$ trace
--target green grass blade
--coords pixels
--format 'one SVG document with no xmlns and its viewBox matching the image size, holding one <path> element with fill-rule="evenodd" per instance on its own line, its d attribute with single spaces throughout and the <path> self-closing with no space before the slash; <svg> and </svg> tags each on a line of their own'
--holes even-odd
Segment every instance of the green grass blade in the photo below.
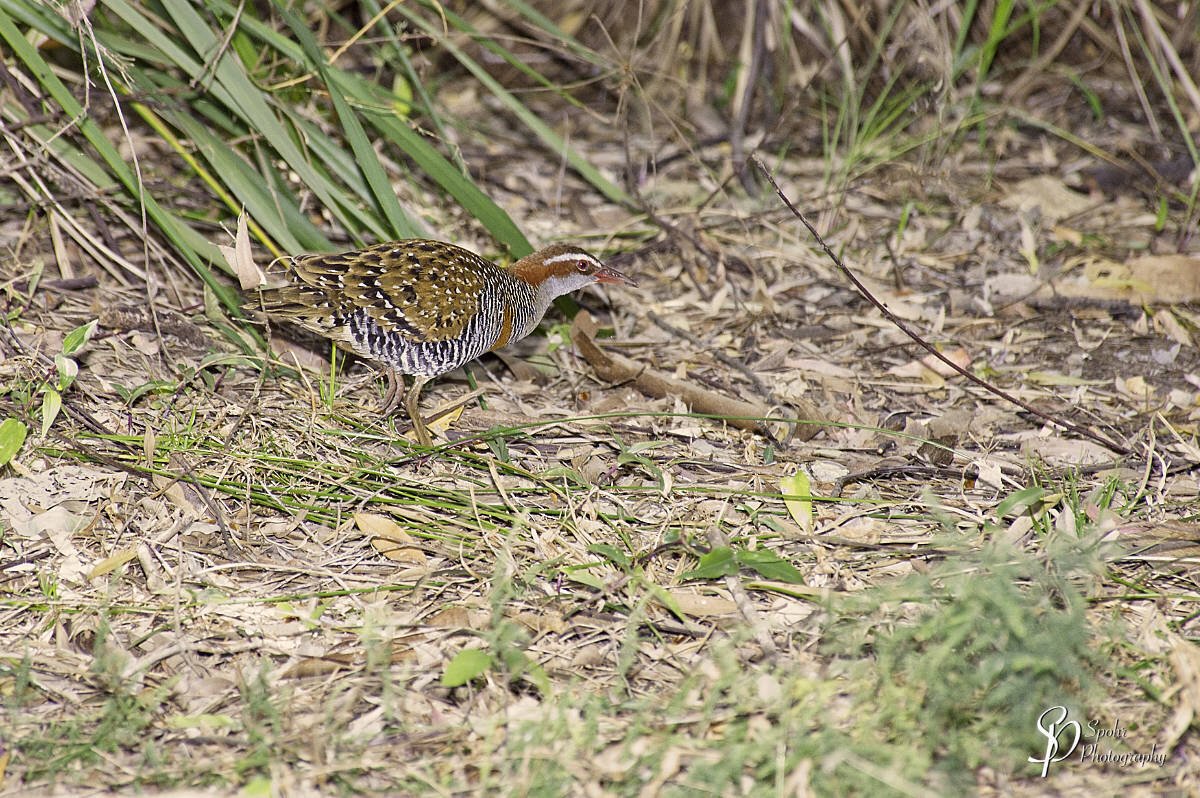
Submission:
<svg viewBox="0 0 1200 798">
<path fill-rule="evenodd" d="M 364 114 L 364 121 L 412 159 L 418 168 L 437 183 L 514 255 L 521 256 L 533 250 L 531 245 L 507 213 L 485 194 L 461 171 L 404 120 L 396 116 L 389 94 L 382 88 L 351 72 L 327 66 L 326 75 L 331 85 L 351 103 L 369 112 Z M 277 52 L 280 57 L 298 61 L 305 61 L 301 47 L 253 17 L 242 16 L 240 26 L 241 30 Z M 224 0 L 213 0 L 213 7 L 225 14 L 234 15 L 236 8 Z"/>
<path fill-rule="evenodd" d="M 247 211 L 285 251 L 293 254 L 310 251 L 329 250 L 332 246 L 329 241 L 304 215 L 290 197 L 270 188 L 259 173 L 222 139 L 213 134 L 204 124 L 185 113 L 165 113 L 169 121 L 189 138 L 198 152 L 244 205 Z"/>
<path fill-rule="evenodd" d="M 367 117 L 371 125 L 399 147 L 432 179 L 438 183 L 515 255 L 519 257 L 532 251 L 532 246 L 507 214 L 417 132 L 396 116 L 379 95 L 381 89 L 350 73 L 333 73 L 333 81 L 341 86 L 357 87 L 348 93 L 375 97 L 377 107 L 382 107 L 381 111 Z"/>
<path fill-rule="evenodd" d="M 443 36 L 440 29 L 405 6 L 398 6 L 396 10 L 418 28 L 436 40 L 491 93 L 554 154 L 563 158 L 582 177 L 611 201 L 628 205 L 633 203 L 632 198 L 621 188 L 607 179 L 581 155 L 525 105 L 506 89 L 482 66 L 461 49 Z"/>
<path fill-rule="evenodd" d="M 303 184 L 315 193 L 325 207 L 333 213 L 348 230 L 356 232 L 365 227 L 380 238 L 386 237 L 386 232 L 376 220 L 356 209 L 353 200 L 345 195 L 326 175 L 314 167 L 282 123 L 262 92 L 249 77 L 240 61 L 229 52 L 222 52 L 209 70 L 213 81 L 210 91 L 223 94 L 222 98 L 255 133 L 259 134 L 299 177 Z M 164 7 L 195 53 L 206 59 L 211 58 L 221 50 L 222 44 L 214 31 L 207 26 L 190 3 L 179 0 L 164 0 Z M 196 80 L 205 76 L 199 71 L 190 76 Z M 125 0 L 109 0 L 115 4 Z"/>
<path fill-rule="evenodd" d="M 331 78 L 331 70 L 327 66 L 316 41 L 309 30 L 297 17 L 282 6 L 277 6 L 277 10 L 294 33 L 302 48 L 309 67 L 318 73 L 329 91 L 329 95 L 342 128 L 355 156 L 355 161 L 373 196 L 376 207 L 389 222 L 394 238 L 411 238 L 421 236 L 426 232 L 406 214 L 398 203 L 395 193 L 357 116 L 343 96 L 340 85 Z"/>
<path fill-rule="evenodd" d="M 208 267 L 207 263 L 221 262 L 215 246 L 199 238 L 173 215 L 161 207 L 143 188 L 140 182 L 97 123 L 90 118 L 71 92 L 59 79 L 37 51 L 21 33 L 7 14 L 0 11 L 0 39 L 6 41 L 14 54 L 30 71 L 35 79 L 67 116 L 75 121 L 78 129 L 100 156 L 107 168 L 134 198 L 143 205 L 149 218 L 161 229 L 185 260 L 196 272 L 226 307 L 234 309 L 241 305 L 237 293 Z"/>
<path fill-rule="evenodd" d="M 436 137 L 442 140 L 449 140 L 445 124 L 432 97 L 418 73 L 409 54 L 409 48 L 399 40 L 396 30 L 388 25 L 379 5 L 375 0 L 364 0 L 364 4 L 376 22 L 375 28 L 380 39 L 381 54 L 387 62 L 398 65 L 400 71 L 415 95 L 412 102 L 419 108 L 431 124 Z M 461 172 L 466 173 L 468 169 L 457 149 L 452 149 L 450 155 L 455 165 Z"/>
<path fill-rule="evenodd" d="M 599 56 L 566 32 L 554 22 L 524 0 L 505 0 L 506 4 L 515 10 L 547 35 L 549 40 L 560 43 L 566 47 L 572 54 L 589 64 L 604 69 L 611 69 L 611 63 Z"/>
</svg>

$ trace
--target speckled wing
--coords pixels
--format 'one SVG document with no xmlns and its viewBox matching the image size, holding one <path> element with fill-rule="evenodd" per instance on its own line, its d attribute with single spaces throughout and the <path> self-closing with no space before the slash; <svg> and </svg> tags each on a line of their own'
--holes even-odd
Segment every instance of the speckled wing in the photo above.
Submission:
<svg viewBox="0 0 1200 798">
<path fill-rule="evenodd" d="M 349 333 L 340 320 L 341 315 L 340 308 L 343 302 L 340 292 L 335 288 L 322 287 L 322 283 L 328 282 L 336 285 L 337 281 L 330 274 L 315 283 L 307 282 L 296 273 L 291 258 L 281 260 L 286 264 L 288 283 L 260 289 L 254 301 L 245 304 L 248 309 L 261 310 L 274 317 L 290 321 L 304 328 L 331 338 L 347 345 L 351 343 Z"/>
<path fill-rule="evenodd" d="M 445 341 L 460 338 L 469 321 L 477 314 L 485 288 L 501 274 L 498 267 L 463 248 L 440 242 L 418 239 L 377 245 L 363 250 L 333 255 L 307 255 L 294 258 L 291 265 L 297 281 L 334 298 L 338 315 L 346 316 L 357 310 L 363 310 L 386 331 L 398 334 L 415 343 Z"/>
</svg>

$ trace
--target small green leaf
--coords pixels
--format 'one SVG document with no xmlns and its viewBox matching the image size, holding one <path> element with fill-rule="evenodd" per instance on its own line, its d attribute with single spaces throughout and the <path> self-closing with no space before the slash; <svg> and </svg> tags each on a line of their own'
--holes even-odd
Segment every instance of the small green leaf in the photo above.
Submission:
<svg viewBox="0 0 1200 798">
<path fill-rule="evenodd" d="M 1032 486 L 1012 493 L 996 506 L 996 514 L 997 518 L 1003 518 L 1011 514 L 1014 515 L 1023 513 L 1041 502 L 1046 493 L 1045 489 L 1039 486 Z"/>
<path fill-rule="evenodd" d="M 592 544 L 587 547 L 588 552 L 603 557 L 615 565 L 622 569 L 627 569 L 630 565 L 630 560 L 626 554 L 610 544 L 600 543 Z"/>
<path fill-rule="evenodd" d="M 605 583 L 603 579 L 589 572 L 582 570 L 572 570 L 567 572 L 567 578 L 572 581 L 598 591 L 604 589 Z"/>
<path fill-rule="evenodd" d="M 9 463 L 21 448 L 27 435 L 27 428 L 22 422 L 10 417 L 0 423 L 0 467 Z"/>
<path fill-rule="evenodd" d="M 92 321 L 78 327 L 71 331 L 64 339 L 62 351 L 64 355 L 73 355 L 84 347 L 93 335 L 98 325 L 98 320 L 92 320 Z"/>
<path fill-rule="evenodd" d="M 562 323 L 550 324 L 546 332 L 546 351 L 551 354 L 560 348 L 571 344 L 571 337 L 570 324 Z"/>
<path fill-rule="evenodd" d="M 765 579 L 796 584 L 804 584 L 804 578 L 800 571 L 772 551 L 761 549 L 756 551 L 739 550 L 735 556 L 739 564 L 754 571 Z"/>
<path fill-rule="evenodd" d="M 498 462 L 507 463 L 511 462 L 511 458 L 506 441 L 502 436 L 497 435 L 486 438 L 486 442 L 494 457 Z"/>
<path fill-rule="evenodd" d="M 457 687 L 465 684 L 479 676 L 489 669 L 493 663 L 493 657 L 484 650 L 476 648 L 470 648 L 459 651 L 445 667 L 441 681 L 442 687 Z"/>
<path fill-rule="evenodd" d="M 61 410 L 62 402 L 61 394 L 56 390 L 47 388 L 44 393 L 41 411 L 42 422 L 41 429 L 41 434 L 44 438 Z"/>
<path fill-rule="evenodd" d="M 497 655 L 492 661 L 499 661 L 503 670 L 511 676 L 518 676 L 524 674 L 531 663 L 524 651 L 515 646 L 501 646 Z"/>
<path fill-rule="evenodd" d="M 697 579 L 711 579 L 736 573 L 738 567 L 733 550 L 727 547 L 720 547 L 712 550 L 701 557 L 696 569 L 683 574 L 681 578 L 686 580 Z"/>
<path fill-rule="evenodd" d="M 412 86 L 402 74 L 397 73 L 393 79 L 392 86 L 393 103 L 392 108 L 396 115 L 402 119 L 407 120 L 410 116 L 412 109 L 413 91 Z"/>
<path fill-rule="evenodd" d="M 541 479 L 547 481 L 563 479 L 569 481 L 578 487 L 589 487 L 590 483 L 586 479 L 580 472 L 567 466 L 555 466 L 542 471 L 539 475 Z"/>
<path fill-rule="evenodd" d="M 780 478 L 780 489 L 783 496 L 784 503 L 789 513 L 799 526 L 807 533 L 811 533 L 813 525 L 813 519 L 810 478 L 803 468 L 799 468 L 793 476 Z"/>
<path fill-rule="evenodd" d="M 78 363 L 73 359 L 60 353 L 55 355 L 55 362 L 57 374 L 57 380 L 56 385 L 59 392 L 65 391 L 74 381 L 78 373 Z"/>
<path fill-rule="evenodd" d="M 113 386 L 126 404 L 131 406 L 139 399 L 148 393 L 163 394 L 174 393 L 178 387 L 178 382 L 171 380 L 153 380 L 129 389 L 119 385 Z"/>
<path fill-rule="evenodd" d="M 225 714 L 202 713 L 194 715 L 178 715 L 165 719 L 166 724 L 169 728 L 182 730 L 195 729 L 207 732 L 224 729 L 238 728 L 241 721 Z"/>
<path fill-rule="evenodd" d="M 535 662 L 530 662 L 523 675 L 528 680 L 535 686 L 542 695 L 547 697 L 552 695 L 552 685 L 550 680 L 543 667 Z"/>
<path fill-rule="evenodd" d="M 651 597 L 669 610 L 677 619 L 686 624 L 688 621 L 687 616 L 673 595 L 667 590 L 661 586 L 653 583 L 647 583 L 646 588 Z"/>
<path fill-rule="evenodd" d="M 239 798 L 269 798 L 274 792 L 272 780 L 268 777 L 264 776 L 258 776 L 248 781 L 242 788 L 238 794 Z"/>
</svg>

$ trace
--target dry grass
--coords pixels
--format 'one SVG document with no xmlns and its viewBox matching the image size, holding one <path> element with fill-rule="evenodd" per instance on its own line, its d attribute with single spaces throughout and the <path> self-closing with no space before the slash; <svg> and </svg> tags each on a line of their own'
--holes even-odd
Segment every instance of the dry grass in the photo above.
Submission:
<svg viewBox="0 0 1200 798">
<path fill-rule="evenodd" d="M 829 421 L 813 439 L 776 442 L 597 378 L 555 315 L 545 335 L 471 368 L 481 389 L 433 452 L 406 442 L 403 423 L 375 415 L 381 389 L 368 370 L 272 329 L 264 350 L 153 234 L 147 252 L 136 211 L 109 195 L 95 215 L 48 183 L 54 206 L 33 205 L 32 179 L 55 166 L 15 160 L 0 201 L 21 211 L 0 222 L 5 309 L 0 414 L 28 425 L 29 437 L 0 479 L 0 794 L 204 791 L 220 794 L 1034 794 L 1195 792 L 1200 685 L 1196 622 L 1198 410 L 1196 181 L 1167 170 L 1171 126 L 1198 113 L 1170 60 L 1194 64 L 1195 42 L 1159 38 L 1140 3 L 1047 11 L 1038 41 L 985 53 L 1004 3 L 983 4 L 970 35 L 956 42 L 954 13 L 881 15 L 873 5 L 798 3 L 793 37 L 772 43 L 753 81 L 730 64 L 756 47 L 733 3 L 643 3 L 642 29 L 566 12 L 560 22 L 593 60 L 525 46 L 546 30 L 477 8 L 469 22 L 516 53 L 587 108 L 574 110 L 553 91 L 522 92 L 523 102 L 631 199 L 624 205 L 510 128 L 487 93 L 438 82 L 453 66 L 430 39 L 417 39 L 413 73 L 427 77 L 455 152 L 531 241 L 584 240 L 637 276 L 640 286 L 584 294 L 579 302 L 613 334 L 600 344 L 708 390 L 766 403 L 783 419 L 808 402 Z M 1120 456 L 1036 420 L 934 365 L 845 282 L 790 214 L 737 161 L 755 151 L 873 293 L 953 359 L 1024 400 L 1130 447 Z M 1058 762 L 1045 782 L 1027 758 L 1045 753 L 1035 718 L 1058 703 L 1085 727 L 1122 730 L 1099 749 L 1163 759 Z M 42 434 L 45 401 L 67 333 L 98 317 L 59 415 Z M 190 187 L 188 173 L 144 131 L 107 127 L 114 141 L 138 153 L 147 175 Z M 439 235 L 491 252 L 476 223 L 410 185 Z M 216 201 L 163 187 L 163 205 L 213 227 L 232 220 Z M 471 391 L 454 375 L 426 389 L 426 411 Z M 22 141 L 13 95 L 3 95 L 6 143 Z M 1134 150 L 1152 167 L 1134 174 L 1108 168 Z M 788 22 L 782 3 L 762 9 L 773 36 Z M 493 68 L 513 88 L 533 79 Z"/>
</svg>

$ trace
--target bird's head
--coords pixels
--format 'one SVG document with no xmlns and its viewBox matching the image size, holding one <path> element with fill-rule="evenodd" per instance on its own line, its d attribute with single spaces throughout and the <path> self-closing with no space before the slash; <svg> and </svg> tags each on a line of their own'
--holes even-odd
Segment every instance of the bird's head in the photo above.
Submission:
<svg viewBox="0 0 1200 798">
<path fill-rule="evenodd" d="M 555 297 L 572 292 L 593 283 L 621 283 L 636 287 L 636 282 L 618 270 L 606 265 L 585 251 L 575 246 L 566 244 L 555 244 L 524 257 L 511 265 L 508 270 L 518 278 L 530 284 L 541 293 Z"/>
</svg>

